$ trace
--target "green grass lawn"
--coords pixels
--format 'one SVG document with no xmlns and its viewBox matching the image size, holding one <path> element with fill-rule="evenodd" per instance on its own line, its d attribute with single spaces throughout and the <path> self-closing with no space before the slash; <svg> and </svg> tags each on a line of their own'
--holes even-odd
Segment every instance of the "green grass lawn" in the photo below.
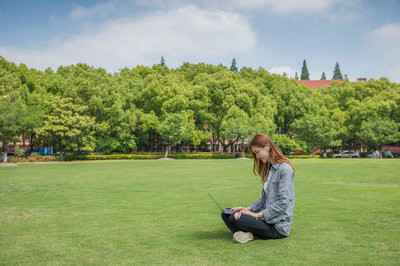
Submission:
<svg viewBox="0 0 400 266">
<path fill-rule="evenodd" d="M 229 264 L 400 264 L 400 160 L 342 159 L 309 160 L 292 160 L 296 168 L 295 179 L 296 204 L 291 234 L 288 238 L 277 240 L 257 240 L 244 244 L 234 243 L 230 232 L 225 226 L 215 205 L 206 193 L 208 189 L 224 207 L 250 204 L 261 196 L 260 178 L 252 174 L 252 160 L 182 160 L 160 161 L 117 161 L 32 164 L 0 168 L 0 264 Z"/>
</svg>

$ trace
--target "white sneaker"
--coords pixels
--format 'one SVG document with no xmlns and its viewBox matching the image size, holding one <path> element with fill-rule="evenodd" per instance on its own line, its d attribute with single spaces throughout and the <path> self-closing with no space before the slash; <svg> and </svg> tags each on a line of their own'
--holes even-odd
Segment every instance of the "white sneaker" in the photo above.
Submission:
<svg viewBox="0 0 400 266">
<path fill-rule="evenodd" d="M 250 241 L 254 239 L 253 233 L 249 232 L 238 231 L 233 234 L 233 241 L 240 243 L 245 243 Z"/>
</svg>

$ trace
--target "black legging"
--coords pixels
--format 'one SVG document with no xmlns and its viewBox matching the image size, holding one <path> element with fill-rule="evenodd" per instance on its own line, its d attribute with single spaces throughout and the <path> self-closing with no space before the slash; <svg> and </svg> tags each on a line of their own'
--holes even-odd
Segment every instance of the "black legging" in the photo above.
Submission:
<svg viewBox="0 0 400 266">
<path fill-rule="evenodd" d="M 238 231 L 251 232 L 255 236 L 264 239 L 276 239 L 286 237 L 280 234 L 275 228 L 273 224 L 268 224 L 262 220 L 258 220 L 252 216 L 241 213 L 240 218 L 236 220 L 233 214 L 229 215 L 230 214 L 221 213 L 222 218 L 229 229 L 233 233 Z"/>
</svg>

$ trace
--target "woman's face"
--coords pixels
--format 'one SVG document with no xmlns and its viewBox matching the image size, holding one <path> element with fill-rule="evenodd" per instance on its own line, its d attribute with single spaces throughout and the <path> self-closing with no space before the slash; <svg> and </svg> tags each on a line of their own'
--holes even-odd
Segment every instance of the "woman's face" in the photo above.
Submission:
<svg viewBox="0 0 400 266">
<path fill-rule="evenodd" d="M 260 159 L 263 163 L 266 163 L 269 159 L 270 155 L 269 151 L 269 147 L 267 146 L 261 147 L 253 146 L 251 147 L 256 156 L 256 158 Z"/>
</svg>

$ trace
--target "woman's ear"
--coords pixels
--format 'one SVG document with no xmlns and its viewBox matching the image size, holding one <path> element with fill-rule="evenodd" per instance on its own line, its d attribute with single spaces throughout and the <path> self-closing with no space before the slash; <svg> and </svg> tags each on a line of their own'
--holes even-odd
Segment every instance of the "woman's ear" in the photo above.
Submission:
<svg viewBox="0 0 400 266">
<path fill-rule="evenodd" d="M 265 147 L 269 152 L 270 147 L 266 145 Z"/>
</svg>

